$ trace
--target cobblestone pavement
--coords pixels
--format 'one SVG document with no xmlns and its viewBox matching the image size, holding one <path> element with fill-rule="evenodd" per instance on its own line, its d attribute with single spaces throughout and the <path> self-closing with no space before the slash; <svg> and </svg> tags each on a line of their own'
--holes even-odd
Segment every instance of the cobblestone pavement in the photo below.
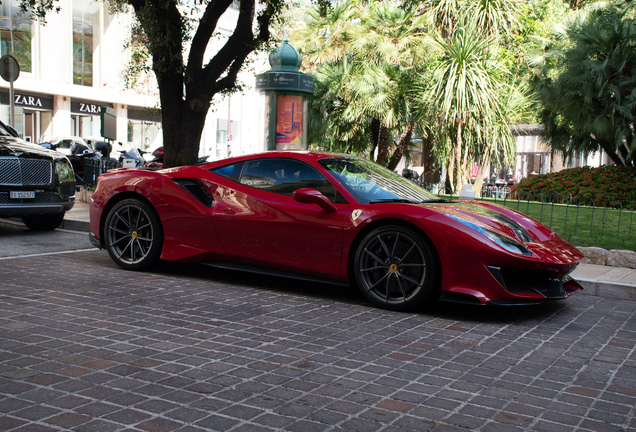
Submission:
<svg viewBox="0 0 636 432">
<path fill-rule="evenodd" d="M 441 305 L 420 313 L 395 313 L 368 306 L 356 292 L 345 288 L 219 271 L 199 265 L 169 265 L 155 273 L 123 272 L 111 262 L 105 251 L 92 251 L 0 260 L 0 429 L 8 431 L 122 431 L 428 431 L 636 431 L 636 302 L 578 295 L 566 301 L 527 308 L 504 309 Z"/>
</svg>

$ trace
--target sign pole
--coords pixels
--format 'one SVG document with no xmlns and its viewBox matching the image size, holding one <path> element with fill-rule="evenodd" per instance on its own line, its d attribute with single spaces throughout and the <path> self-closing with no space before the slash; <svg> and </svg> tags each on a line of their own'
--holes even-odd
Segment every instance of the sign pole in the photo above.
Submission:
<svg viewBox="0 0 636 432">
<path fill-rule="evenodd" d="M 9 63 L 9 78 L 10 100 L 10 125 L 15 128 L 15 104 L 14 87 L 13 83 L 15 79 L 13 72 L 13 57 L 9 57 L 8 61 Z"/>
<path fill-rule="evenodd" d="M 5 55 L 0 58 L 0 75 L 4 80 L 9 82 L 10 96 L 10 125 L 15 128 L 15 99 L 13 82 L 19 77 L 20 69 L 18 61 L 12 55 Z"/>
</svg>

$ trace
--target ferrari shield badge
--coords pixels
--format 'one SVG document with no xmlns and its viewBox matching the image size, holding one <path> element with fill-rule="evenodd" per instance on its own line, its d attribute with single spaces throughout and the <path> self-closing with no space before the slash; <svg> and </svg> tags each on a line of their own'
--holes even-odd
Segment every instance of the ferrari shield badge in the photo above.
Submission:
<svg viewBox="0 0 636 432">
<path fill-rule="evenodd" d="M 352 212 L 352 219 L 353 221 L 357 220 L 362 213 L 362 211 L 361 209 L 357 209 Z"/>
</svg>

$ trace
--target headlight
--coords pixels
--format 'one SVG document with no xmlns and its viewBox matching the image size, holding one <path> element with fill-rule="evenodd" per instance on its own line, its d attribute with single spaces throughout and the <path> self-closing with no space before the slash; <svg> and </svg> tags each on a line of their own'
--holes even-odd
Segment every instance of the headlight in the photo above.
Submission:
<svg viewBox="0 0 636 432">
<path fill-rule="evenodd" d="M 60 183 L 66 183 L 74 181 L 74 175 L 72 167 L 67 161 L 57 161 L 55 165 L 56 173 L 57 178 Z"/>
<path fill-rule="evenodd" d="M 484 228 L 474 223 L 453 215 L 446 215 L 486 237 L 501 247 L 512 253 L 520 254 L 528 256 L 531 256 L 531 252 L 521 243 L 497 233 Z"/>
</svg>

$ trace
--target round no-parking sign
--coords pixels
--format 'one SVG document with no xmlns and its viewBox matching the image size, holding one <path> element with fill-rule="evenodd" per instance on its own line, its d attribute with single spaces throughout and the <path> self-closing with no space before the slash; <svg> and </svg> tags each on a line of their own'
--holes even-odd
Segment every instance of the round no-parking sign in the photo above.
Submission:
<svg viewBox="0 0 636 432">
<path fill-rule="evenodd" d="M 9 55 L 5 55 L 0 58 L 0 75 L 4 80 L 8 82 L 12 82 L 16 80 L 19 76 L 20 72 L 20 68 L 17 60 L 13 56 Z"/>
</svg>

